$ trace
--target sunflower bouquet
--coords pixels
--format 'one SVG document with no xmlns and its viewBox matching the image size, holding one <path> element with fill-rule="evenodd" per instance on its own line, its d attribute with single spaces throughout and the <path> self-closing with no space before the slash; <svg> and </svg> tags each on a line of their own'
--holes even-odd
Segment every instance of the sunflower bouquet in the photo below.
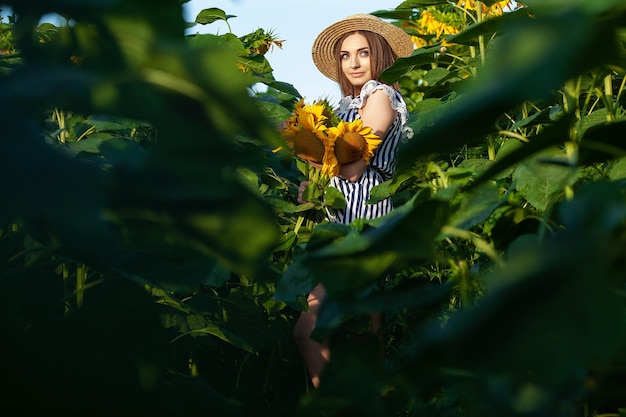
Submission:
<svg viewBox="0 0 626 417">
<path fill-rule="evenodd" d="M 338 174 L 342 164 L 347 164 L 363 158 L 368 163 L 375 150 L 382 141 L 369 127 L 365 127 L 361 119 L 357 119 L 352 122 L 346 122 L 338 119 L 327 100 L 319 100 L 311 104 L 306 104 L 302 98 L 295 106 L 292 115 L 286 122 L 282 131 L 283 136 L 290 147 L 298 158 L 322 165 L 321 170 L 325 176 L 334 176 Z"/>
</svg>

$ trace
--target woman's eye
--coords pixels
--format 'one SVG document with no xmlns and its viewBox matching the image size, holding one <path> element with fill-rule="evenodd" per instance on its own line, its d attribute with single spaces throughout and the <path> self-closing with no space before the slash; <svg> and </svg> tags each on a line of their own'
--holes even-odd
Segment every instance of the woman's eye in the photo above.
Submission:
<svg viewBox="0 0 626 417">
<path fill-rule="evenodd" d="M 349 58 L 349 55 L 347 54 L 341 54 L 340 57 L 342 60 L 345 60 Z"/>
<path fill-rule="evenodd" d="M 369 51 L 363 50 L 365 51 L 361 51 L 360 55 L 363 57 L 365 57 L 369 56 Z"/>
</svg>

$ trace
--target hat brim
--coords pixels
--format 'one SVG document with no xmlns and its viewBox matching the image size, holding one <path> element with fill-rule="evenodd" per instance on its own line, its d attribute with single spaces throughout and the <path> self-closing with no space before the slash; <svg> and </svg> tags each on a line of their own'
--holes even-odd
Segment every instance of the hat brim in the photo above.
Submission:
<svg viewBox="0 0 626 417">
<path fill-rule="evenodd" d="M 384 37 L 391 47 L 397 57 L 405 57 L 410 55 L 414 50 L 414 46 L 410 36 L 402 29 L 375 16 L 367 14 L 357 14 L 346 18 L 329 26 L 320 33 L 315 40 L 312 47 L 312 58 L 317 68 L 327 77 L 336 82 L 338 81 L 336 58 L 334 54 L 335 45 L 344 34 L 360 30 L 377 33 Z"/>
</svg>

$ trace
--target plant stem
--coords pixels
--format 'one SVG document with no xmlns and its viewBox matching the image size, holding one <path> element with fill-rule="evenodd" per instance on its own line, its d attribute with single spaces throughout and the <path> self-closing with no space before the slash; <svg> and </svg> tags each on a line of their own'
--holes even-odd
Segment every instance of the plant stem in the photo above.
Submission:
<svg viewBox="0 0 626 417">
<path fill-rule="evenodd" d="M 480 50 L 481 68 L 485 66 L 486 61 L 485 52 L 486 54 L 485 40 L 484 35 L 479 35 L 479 46 Z M 480 0 L 479 2 L 478 0 L 476 9 L 477 13 L 477 23 L 480 24 L 483 20 L 483 13 L 482 15 L 483 4 Z"/>
<path fill-rule="evenodd" d="M 613 75 L 609 74 L 604 77 L 604 97 L 605 105 L 607 109 L 607 121 L 610 122 L 615 120 L 615 115 L 614 100 L 612 84 L 612 76 Z"/>
<path fill-rule="evenodd" d="M 78 262 L 76 268 L 76 307 L 78 308 L 82 306 L 84 299 L 84 291 L 87 278 L 87 268 L 84 263 Z"/>
</svg>

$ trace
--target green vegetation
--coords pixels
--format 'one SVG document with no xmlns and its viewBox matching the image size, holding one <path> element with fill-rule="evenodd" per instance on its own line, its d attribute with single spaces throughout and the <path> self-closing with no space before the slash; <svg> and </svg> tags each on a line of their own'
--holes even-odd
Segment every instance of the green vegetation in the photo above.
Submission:
<svg viewBox="0 0 626 417">
<path fill-rule="evenodd" d="M 14 14 L 0 21 L 0 174 L 4 196 L 0 208 L 0 314 L 2 394 L 0 409 L 4 415 L 48 415 L 389 416 L 597 416 L 626 416 L 626 146 L 625 138 L 626 8 L 621 0 L 576 1 L 536 0 L 513 12 L 487 17 L 449 1 L 405 1 L 395 10 L 375 13 L 396 21 L 426 43 L 410 57 L 401 59 L 383 75 L 390 81 L 399 81 L 410 108 L 414 137 L 401 148 L 400 169 L 394 179 L 375 189 L 375 199 L 392 195 L 398 208 L 386 218 L 347 227 L 323 223 L 324 191 L 316 190 L 307 204 L 296 204 L 298 181 L 319 175 L 277 148 L 284 145 L 277 129 L 299 98 L 297 88 L 273 78 L 268 54 L 282 42 L 262 29 L 250 34 L 184 35 L 187 27 L 234 19 L 219 9 L 204 9 L 194 22 L 184 22 L 180 1 L 6 1 Z M 333 298 L 325 305 L 315 337 L 331 336 L 333 355 L 319 390 L 312 391 L 290 331 L 311 286 L 320 280 Z M 458 31 L 443 36 L 426 35 L 418 24 L 427 10 Z M 384 313 L 382 338 L 368 336 L 366 319 L 373 310 Z M 39 23 L 50 11 L 60 14 L 64 24 Z"/>
</svg>

